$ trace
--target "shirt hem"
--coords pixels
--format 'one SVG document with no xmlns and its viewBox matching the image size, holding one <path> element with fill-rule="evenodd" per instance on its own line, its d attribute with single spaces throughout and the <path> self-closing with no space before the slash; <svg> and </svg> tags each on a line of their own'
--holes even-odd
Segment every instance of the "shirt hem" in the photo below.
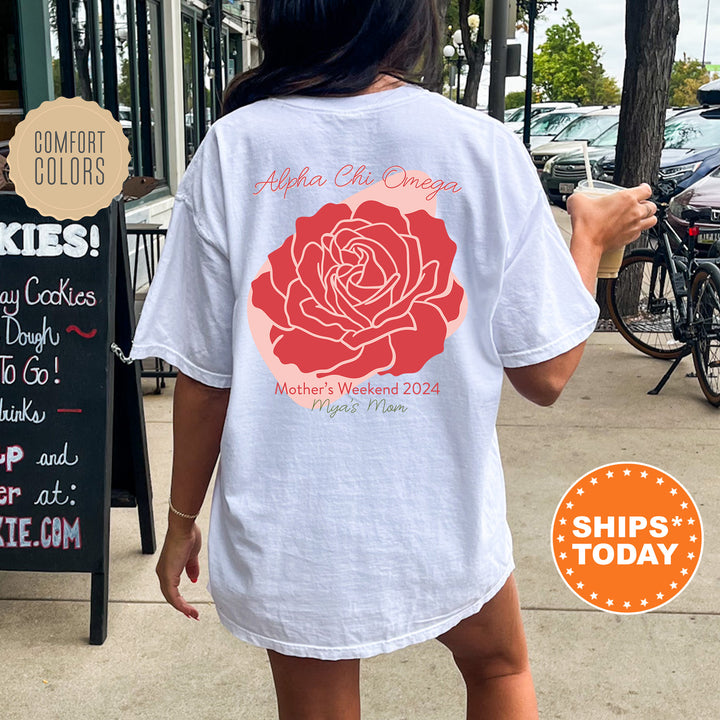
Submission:
<svg viewBox="0 0 720 720">
<path fill-rule="evenodd" d="M 545 361 L 564 353 L 586 340 L 593 332 L 597 323 L 597 313 L 594 318 L 578 328 L 567 334 L 551 342 L 537 348 L 499 355 L 504 367 L 521 367 Z"/>
<path fill-rule="evenodd" d="M 291 656 L 330 660 L 361 659 L 392 652 L 419 643 L 436 638 L 470 616 L 476 614 L 504 585 L 515 568 L 512 561 L 504 570 L 499 581 L 479 599 L 433 624 L 420 630 L 386 640 L 349 646 L 320 646 L 285 642 L 264 636 L 246 629 L 228 618 L 216 605 L 216 609 L 221 622 L 235 637 L 252 645 Z"/>
<path fill-rule="evenodd" d="M 174 349 L 159 344 L 147 345 L 133 345 L 130 354 L 131 359 L 136 360 L 152 357 L 160 357 L 189 377 L 201 383 L 212 387 L 225 388 L 231 387 L 232 375 L 226 375 L 206 370 L 196 365 Z"/>
</svg>

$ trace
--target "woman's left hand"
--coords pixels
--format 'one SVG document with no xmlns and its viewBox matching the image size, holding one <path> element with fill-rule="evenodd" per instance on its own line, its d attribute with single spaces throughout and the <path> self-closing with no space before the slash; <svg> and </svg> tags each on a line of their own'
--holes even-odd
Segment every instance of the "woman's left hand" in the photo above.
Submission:
<svg viewBox="0 0 720 720">
<path fill-rule="evenodd" d="M 197 525 L 193 522 L 189 528 L 182 528 L 170 522 L 156 569 L 160 584 L 161 591 L 167 602 L 180 612 L 191 618 L 199 619 L 199 614 L 196 608 L 189 604 L 178 591 L 183 570 L 193 583 L 197 581 L 199 574 L 199 563 L 198 558 L 202 543 L 201 532 Z"/>
</svg>

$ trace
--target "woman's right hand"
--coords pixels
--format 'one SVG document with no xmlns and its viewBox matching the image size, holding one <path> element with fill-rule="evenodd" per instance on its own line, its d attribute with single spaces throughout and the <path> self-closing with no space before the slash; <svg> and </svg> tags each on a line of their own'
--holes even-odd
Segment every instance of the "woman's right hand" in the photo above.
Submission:
<svg viewBox="0 0 720 720">
<path fill-rule="evenodd" d="M 568 198 L 567 208 L 571 218 L 573 233 L 573 241 L 579 240 L 590 245 L 598 254 L 623 247 L 638 238 L 642 232 L 654 226 L 657 221 L 655 215 L 656 205 L 648 199 L 653 195 L 650 186 L 644 183 L 639 186 L 623 190 L 598 198 L 590 198 L 580 193 L 575 193 Z"/>
<path fill-rule="evenodd" d="M 193 583 L 197 581 L 199 574 L 199 566 L 198 557 L 202 543 L 201 532 L 195 522 L 188 526 L 170 522 L 161 553 L 156 568 L 162 594 L 170 605 L 190 618 L 199 619 L 199 612 L 183 598 L 179 591 L 180 582 L 183 570 Z"/>
</svg>

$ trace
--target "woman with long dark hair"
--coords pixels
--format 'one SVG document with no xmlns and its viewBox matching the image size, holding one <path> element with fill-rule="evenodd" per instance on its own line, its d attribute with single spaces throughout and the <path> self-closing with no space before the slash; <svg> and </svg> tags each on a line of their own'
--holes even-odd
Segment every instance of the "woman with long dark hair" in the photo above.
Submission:
<svg viewBox="0 0 720 720">
<path fill-rule="evenodd" d="M 597 201 L 575 198 L 568 204 L 574 224 L 570 252 L 560 237 L 532 165 L 520 143 L 497 122 L 420 87 L 437 68 L 438 20 L 433 0 L 259 0 L 258 33 L 264 55 L 262 65 L 233 81 L 225 94 L 225 116 L 212 126 L 178 188 L 165 250 L 137 329 L 133 357 L 161 356 L 180 369 L 174 395 L 174 454 L 167 536 L 157 568 L 167 602 L 191 618 L 199 615 L 178 591 L 183 571 L 195 583 L 199 575 L 200 533 L 195 523 L 219 454 L 209 536 L 209 587 L 222 623 L 237 637 L 268 650 L 282 720 L 359 719 L 359 660 L 436 637 L 450 649 L 467 685 L 468 717 L 525 719 L 538 716 L 516 590 L 495 424 L 503 371 L 522 395 L 543 406 L 555 401 L 574 370 L 598 315 L 591 293 L 601 252 L 624 245 L 654 223 L 646 185 Z"/>
</svg>

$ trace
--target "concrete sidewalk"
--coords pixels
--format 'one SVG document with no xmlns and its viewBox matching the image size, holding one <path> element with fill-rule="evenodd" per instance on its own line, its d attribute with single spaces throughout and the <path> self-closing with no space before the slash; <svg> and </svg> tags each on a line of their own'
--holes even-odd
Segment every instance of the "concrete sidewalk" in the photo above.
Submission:
<svg viewBox="0 0 720 720">
<path fill-rule="evenodd" d="M 720 533 L 715 519 L 720 502 L 720 472 L 717 452 L 720 411 L 707 405 L 695 379 L 684 376 L 693 368 L 687 359 L 658 397 L 646 395 L 667 366 L 635 352 L 615 333 L 596 333 L 590 340 L 583 363 L 559 402 L 551 408 L 534 407 L 506 387 L 497 427 L 506 471 L 509 519 L 514 533 L 518 580 L 542 719 L 589 720 L 623 717 L 638 720 L 716 720 L 720 714 L 716 651 L 720 648 L 718 582 Z M 182 591 L 200 607 L 201 623 L 188 620 L 164 604 L 154 576 L 155 557 L 141 555 L 136 511 L 131 509 L 113 509 L 111 523 L 109 638 L 102 647 L 88 646 L 90 576 L 66 574 L 0 573 L 0 709 L 5 720 L 50 719 L 113 719 L 275 720 L 275 703 L 265 651 L 238 642 L 221 627 L 204 587 L 185 584 Z M 554 567 L 549 542 L 552 517 L 563 493 L 581 475 L 598 466 L 619 460 L 640 461 L 665 469 L 689 489 L 704 516 L 705 550 L 697 575 L 680 597 L 660 610 L 645 615 L 622 617 L 595 611 L 569 593 Z M 367 720 L 458 720 L 464 717 L 464 689 L 448 653 L 439 643 L 432 641 L 362 662 L 363 717 Z M 169 489 L 172 383 L 161 396 L 146 394 L 145 403 L 158 535 L 162 541 Z M 209 502 L 199 520 L 206 529 Z"/>
</svg>

